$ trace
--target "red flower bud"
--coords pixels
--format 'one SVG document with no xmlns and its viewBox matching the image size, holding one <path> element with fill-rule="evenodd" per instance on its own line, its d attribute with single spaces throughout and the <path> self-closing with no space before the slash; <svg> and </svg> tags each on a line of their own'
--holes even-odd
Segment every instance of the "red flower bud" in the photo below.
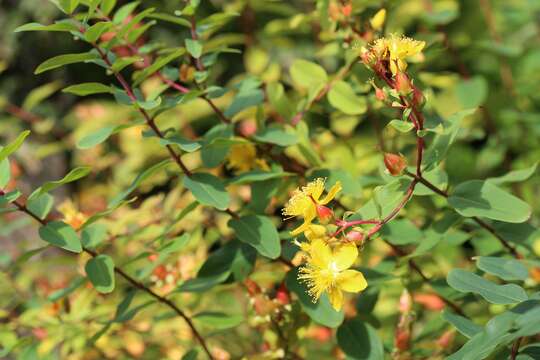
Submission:
<svg viewBox="0 0 540 360">
<path fill-rule="evenodd" d="M 454 331 L 452 330 L 448 330 L 440 336 L 437 340 L 437 344 L 441 349 L 445 349 L 451 345 L 454 339 L 455 335 Z"/>
<path fill-rule="evenodd" d="M 414 86 L 413 87 L 413 103 L 421 108 L 425 103 L 425 98 L 421 90 Z"/>
<path fill-rule="evenodd" d="M 281 284 L 279 288 L 277 290 L 275 298 L 280 304 L 285 305 L 290 303 L 290 298 L 289 293 L 287 289 L 284 284 Z"/>
<path fill-rule="evenodd" d="M 395 344 L 396 348 L 402 351 L 408 350 L 410 345 L 410 339 L 411 335 L 409 330 L 407 329 L 399 329 L 399 327 L 396 331 L 395 338 Z"/>
<path fill-rule="evenodd" d="M 382 89 L 380 88 L 376 88 L 375 91 L 375 95 L 378 100 L 383 101 L 386 99 L 386 95 Z"/>
<path fill-rule="evenodd" d="M 364 234 L 358 231 L 354 231 L 354 230 L 347 233 L 346 238 L 351 241 L 357 243 L 361 243 L 364 239 Z"/>
<path fill-rule="evenodd" d="M 391 175 L 396 176 L 400 175 L 406 167 L 407 163 L 405 158 L 401 155 L 394 154 L 390 153 L 385 153 L 384 156 L 384 163 L 388 171 L 389 171 Z"/>
<path fill-rule="evenodd" d="M 319 219 L 322 223 L 326 223 L 331 220 L 334 216 L 333 211 L 329 208 L 323 205 L 318 205 L 317 204 L 316 209 Z"/>
<path fill-rule="evenodd" d="M 350 2 L 349 4 L 343 5 L 341 9 L 342 13 L 345 17 L 349 17 L 351 15 L 352 11 L 352 5 Z"/>
<path fill-rule="evenodd" d="M 410 93 L 412 90 L 411 82 L 406 74 L 402 72 L 398 72 L 396 76 L 395 83 L 395 88 L 398 92 L 398 93 L 402 95 L 406 95 Z"/>
<path fill-rule="evenodd" d="M 254 134 L 257 130 L 257 126 L 254 120 L 245 120 L 240 123 L 240 124 L 238 128 L 240 135 L 241 133 L 244 137 L 248 137 Z"/>
</svg>

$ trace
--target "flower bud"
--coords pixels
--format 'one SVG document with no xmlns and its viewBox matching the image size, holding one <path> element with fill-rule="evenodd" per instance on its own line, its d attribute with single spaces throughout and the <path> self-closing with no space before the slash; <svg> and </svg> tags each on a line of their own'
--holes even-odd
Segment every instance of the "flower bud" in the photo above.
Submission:
<svg viewBox="0 0 540 360">
<path fill-rule="evenodd" d="M 240 134 L 245 137 L 248 137 L 254 134 L 257 130 L 257 126 L 254 120 L 249 119 L 247 120 L 243 120 L 238 127 L 238 130 Z"/>
<path fill-rule="evenodd" d="M 407 75 L 403 72 L 398 72 L 396 76 L 395 83 L 395 88 L 398 92 L 398 93 L 402 95 L 406 95 L 410 93 L 412 89 L 411 83 Z"/>
<path fill-rule="evenodd" d="M 342 6 L 341 10 L 342 14 L 346 17 L 349 17 L 351 15 L 352 11 L 352 4 L 350 3 L 347 4 Z"/>
<path fill-rule="evenodd" d="M 425 103 L 425 97 L 422 92 L 421 90 L 414 86 L 413 87 L 413 103 L 421 108 L 422 108 Z"/>
<path fill-rule="evenodd" d="M 410 345 L 411 332 L 407 329 L 404 329 L 398 328 L 396 331 L 395 337 L 394 342 L 395 340 L 395 347 L 401 351 L 409 350 Z"/>
<path fill-rule="evenodd" d="M 334 216 L 333 211 L 329 208 L 323 205 L 318 205 L 317 204 L 316 209 L 319 219 L 322 223 L 326 223 L 330 221 Z"/>
<path fill-rule="evenodd" d="M 385 9 L 381 9 L 370 19 L 370 23 L 373 30 L 379 30 L 383 27 L 386 17 L 386 11 Z"/>
<path fill-rule="evenodd" d="M 381 101 L 385 101 L 386 99 L 386 95 L 382 89 L 377 87 L 375 90 L 375 95 L 377 99 Z"/>
<path fill-rule="evenodd" d="M 282 305 L 286 305 L 290 303 L 290 298 L 288 290 L 285 286 L 284 284 L 281 284 L 279 288 L 277 289 L 275 299 Z"/>
<path fill-rule="evenodd" d="M 350 241 L 357 243 L 361 243 L 364 239 L 364 234 L 358 231 L 354 231 L 354 230 L 347 233 L 346 238 Z"/>
<path fill-rule="evenodd" d="M 384 163 L 387 169 L 391 175 L 395 176 L 399 176 L 403 171 L 406 167 L 407 163 L 405 158 L 401 155 L 394 154 L 390 153 L 385 153 L 384 156 Z"/>
<path fill-rule="evenodd" d="M 410 312 L 412 308 L 412 298 L 410 294 L 407 290 L 408 289 L 404 289 L 400 297 L 399 302 L 399 309 L 400 313 L 405 314 Z"/>
</svg>

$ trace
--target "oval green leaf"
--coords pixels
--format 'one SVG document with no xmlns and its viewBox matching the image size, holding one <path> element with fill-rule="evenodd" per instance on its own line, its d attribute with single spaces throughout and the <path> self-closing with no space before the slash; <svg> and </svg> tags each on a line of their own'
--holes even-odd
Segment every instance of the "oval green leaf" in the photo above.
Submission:
<svg viewBox="0 0 540 360">
<path fill-rule="evenodd" d="M 81 243 L 74 229 L 70 226 L 63 222 L 59 221 L 52 221 L 43 226 L 39 230 L 39 234 L 41 239 L 53 245 L 72 252 L 78 253 L 82 252 L 82 248 Z"/>
<path fill-rule="evenodd" d="M 199 173 L 191 175 L 191 177 L 185 176 L 184 183 L 185 187 L 191 191 L 193 195 L 201 204 L 211 206 L 221 210 L 225 210 L 229 207 L 230 197 L 222 181 L 213 175 L 206 173 Z"/>
<path fill-rule="evenodd" d="M 365 113 L 367 109 L 367 104 L 365 98 L 357 96 L 351 86 L 347 82 L 343 81 L 338 81 L 333 84 L 327 96 L 329 101 L 332 106 L 346 114 L 351 115 L 357 115 Z"/>
<path fill-rule="evenodd" d="M 454 190 L 448 198 L 448 203 L 460 214 L 466 217 L 485 217 L 490 219 L 513 223 L 518 223 L 525 222 L 531 216 L 531 209 L 529 205 L 520 199 L 510 194 L 489 182 L 478 180 L 473 180 L 459 184 Z"/>
<path fill-rule="evenodd" d="M 247 215 L 249 216 L 244 216 L 239 219 L 231 219 L 228 224 L 233 229 L 240 240 L 252 246 L 262 255 L 269 258 L 274 259 L 278 258 L 281 253 L 281 247 L 279 235 L 274 225 L 268 217 L 256 215 Z"/>
<path fill-rule="evenodd" d="M 514 284 L 498 285 L 475 274 L 461 269 L 452 269 L 447 277 L 447 283 L 453 288 L 461 292 L 471 292 L 479 295 L 489 302 L 496 304 L 515 304 L 527 300 L 528 297 L 523 288 Z"/>
<path fill-rule="evenodd" d="M 106 294 L 112 292 L 115 286 L 114 265 L 112 258 L 106 255 L 99 255 L 94 257 L 87 262 L 85 268 L 86 273 L 90 281 L 98 292 Z"/>
</svg>

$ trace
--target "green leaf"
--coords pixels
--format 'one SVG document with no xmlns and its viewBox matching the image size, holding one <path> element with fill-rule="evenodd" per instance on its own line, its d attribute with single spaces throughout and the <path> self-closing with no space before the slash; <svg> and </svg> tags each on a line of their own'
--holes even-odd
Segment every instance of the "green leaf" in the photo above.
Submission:
<svg viewBox="0 0 540 360">
<path fill-rule="evenodd" d="M 102 22 L 98 22 L 91 26 L 86 30 L 84 34 L 84 38 L 87 42 L 91 43 L 95 43 L 100 37 L 103 33 L 107 31 L 113 26 L 112 23 L 103 21 Z"/>
<path fill-rule="evenodd" d="M 531 215 L 531 209 L 529 205 L 520 199 L 508 193 L 489 182 L 478 180 L 471 180 L 458 185 L 450 195 L 447 202 L 461 215 L 467 217 L 477 216 L 502 221 L 513 223 L 518 223 L 525 222 Z"/>
<path fill-rule="evenodd" d="M 61 186 L 78 180 L 82 178 L 87 176 L 91 171 L 91 167 L 77 167 L 69 172 L 65 177 L 59 180 L 47 182 L 44 184 L 31 195 L 31 197 L 35 196 L 39 196 L 45 193 L 47 193 Z"/>
<path fill-rule="evenodd" d="M 274 225 L 268 217 L 256 215 L 247 215 L 249 216 L 244 216 L 239 219 L 231 219 L 228 224 L 233 229 L 240 240 L 252 246 L 262 255 L 269 258 L 274 259 L 278 258 L 281 253 L 281 247 L 279 235 Z"/>
<path fill-rule="evenodd" d="M 316 88 L 328 81 L 328 77 L 326 72 L 324 68 L 317 64 L 301 59 L 296 59 L 292 64 L 290 68 L 290 73 L 293 80 L 299 87 L 306 88 Z"/>
<path fill-rule="evenodd" d="M 4 206 L 5 205 L 13 202 L 19 198 L 22 194 L 19 190 L 14 190 L 9 192 L 8 192 L 3 195 L 0 195 L 0 206 Z M 0 213 L 4 211 L 6 209 L 1 209 Z"/>
<path fill-rule="evenodd" d="M 423 233 L 409 220 L 405 219 L 398 219 L 390 222 L 380 229 L 380 233 L 383 238 L 391 243 L 395 245 L 400 245 L 415 244 L 420 242 L 424 237 Z"/>
<path fill-rule="evenodd" d="M 244 321 L 244 317 L 241 315 L 228 315 L 223 313 L 217 312 L 202 312 L 193 316 L 193 320 L 202 324 L 218 330 L 222 330 L 236 327 Z"/>
<path fill-rule="evenodd" d="M 2 189 L 6 187 L 6 186 L 9 182 L 11 178 L 11 169 L 9 160 L 5 157 L 4 159 L 0 161 L 0 189 Z"/>
<path fill-rule="evenodd" d="M 326 293 L 321 296 L 317 302 L 313 302 L 312 298 L 308 293 L 306 285 L 298 281 L 298 269 L 295 268 L 288 272 L 285 278 L 285 282 L 287 289 L 294 293 L 298 298 L 303 309 L 312 320 L 321 325 L 333 328 L 337 327 L 344 321 L 344 315 L 343 311 L 335 311 L 330 303 Z"/>
<path fill-rule="evenodd" d="M 109 15 L 116 5 L 117 1 L 118 0 L 102 0 L 100 6 L 101 11 L 106 15 Z"/>
<path fill-rule="evenodd" d="M 189 177 L 185 177 L 184 182 L 185 187 L 191 191 L 193 195 L 201 204 L 211 206 L 221 210 L 225 210 L 229 207 L 230 197 L 222 181 L 213 175 L 206 173 L 197 173 Z"/>
<path fill-rule="evenodd" d="M 86 273 L 90 281 L 98 292 L 105 294 L 109 293 L 113 291 L 115 286 L 114 265 L 112 258 L 107 255 L 99 255 L 92 258 L 86 263 L 85 268 Z"/>
<path fill-rule="evenodd" d="M 191 56 L 197 59 L 202 55 L 203 46 L 202 45 L 199 41 L 191 39 L 185 39 L 185 45 L 186 49 Z"/>
<path fill-rule="evenodd" d="M 230 184 L 242 184 L 258 182 L 269 180 L 271 179 L 282 178 L 294 175 L 294 174 L 286 172 L 278 171 L 268 171 L 255 170 L 242 173 L 230 181 Z"/>
<path fill-rule="evenodd" d="M 448 284 L 453 288 L 461 292 L 472 292 L 478 294 L 488 301 L 495 304 L 512 304 L 524 301 L 528 299 L 527 295 L 523 289 L 519 286 L 514 284 L 498 285 L 485 279 L 478 275 L 461 269 L 452 269 L 447 277 Z"/>
<path fill-rule="evenodd" d="M 288 132 L 284 129 L 277 127 L 267 127 L 258 132 L 254 135 L 254 139 L 260 142 L 274 144 L 285 147 L 297 144 L 299 141 L 297 134 L 293 132 Z"/>
<path fill-rule="evenodd" d="M 22 105 L 22 108 L 28 111 L 32 111 L 35 107 L 48 98 L 52 95 L 63 86 L 62 83 L 55 81 L 38 87 L 32 90 L 25 98 Z"/>
<path fill-rule="evenodd" d="M 107 226 L 103 224 L 99 223 L 93 223 L 88 226 L 84 227 L 81 234 L 82 243 L 85 248 L 94 248 L 106 239 L 107 233 Z"/>
<path fill-rule="evenodd" d="M 72 252 L 78 253 L 82 252 L 81 243 L 74 229 L 70 226 L 60 221 L 52 221 L 41 227 L 40 226 L 39 233 L 41 239 L 53 245 Z"/>
<path fill-rule="evenodd" d="M 488 84 L 486 80 L 481 76 L 475 76 L 468 79 L 464 79 L 460 80 L 456 86 L 456 93 L 460 103 L 461 103 L 463 109 L 475 108 L 482 105 L 485 101 L 487 97 L 488 93 Z"/>
<path fill-rule="evenodd" d="M 72 14 L 77 6 L 79 5 L 80 0 L 56 0 L 61 10 L 68 14 Z"/>
<path fill-rule="evenodd" d="M 158 57 L 153 63 L 153 64 L 141 71 L 135 74 L 134 79 L 134 86 L 138 85 L 147 78 L 155 73 L 168 64 L 181 56 L 185 53 L 185 48 L 179 48 L 167 55 Z"/>
<path fill-rule="evenodd" d="M 369 360 L 380 360 L 384 359 L 383 345 L 375 329 L 366 322 L 357 317 L 346 321 L 338 328 L 336 335 L 338 344 L 343 351 L 347 355 L 347 359 Z"/>
<path fill-rule="evenodd" d="M 25 131 L 21 132 L 18 136 L 13 142 L 9 144 L 4 147 L 0 148 L 0 162 L 4 161 L 5 159 L 20 148 L 26 138 L 30 133 L 29 129 Z"/>
<path fill-rule="evenodd" d="M 201 148 L 200 142 L 192 140 L 187 139 L 178 134 L 171 135 L 164 139 L 159 140 L 160 144 L 164 146 L 167 145 L 176 145 L 182 150 L 189 153 L 196 151 Z"/>
<path fill-rule="evenodd" d="M 99 57 L 98 55 L 92 52 L 84 52 L 86 53 L 70 54 L 66 54 L 57 56 L 47 60 L 39 65 L 35 70 L 34 74 L 40 74 L 47 71 L 58 68 L 65 65 L 77 63 L 81 62 L 85 62 L 98 59 Z"/>
<path fill-rule="evenodd" d="M 199 277 L 187 280 L 178 288 L 177 292 L 203 292 L 223 282 L 230 276 L 230 272 L 222 273 L 210 276 Z"/>
<path fill-rule="evenodd" d="M 264 103 L 264 92 L 260 89 L 247 89 L 241 88 L 234 98 L 233 101 L 225 111 L 224 114 L 227 117 L 232 117 L 242 111 L 246 109 Z"/>
<path fill-rule="evenodd" d="M 93 82 L 88 83 L 84 83 L 70 86 L 62 90 L 62 92 L 74 94 L 80 96 L 84 96 L 102 93 L 112 93 L 111 87 L 100 83 Z"/>
<path fill-rule="evenodd" d="M 164 13 L 154 13 L 147 16 L 150 18 L 161 20 L 184 26 L 189 28 L 191 27 L 191 23 L 187 20 L 183 18 L 176 16 Z"/>
<path fill-rule="evenodd" d="M 229 151 L 229 145 L 217 146 L 208 146 L 218 139 L 221 138 L 230 139 L 233 135 L 233 128 L 229 125 L 224 124 L 220 124 L 211 128 L 204 136 L 204 146 L 201 150 L 201 157 L 205 166 L 210 168 L 218 166 L 226 157 Z"/>
<path fill-rule="evenodd" d="M 122 23 L 135 9 L 138 5 L 139 5 L 140 1 L 133 1 L 135 2 L 128 3 L 119 8 L 116 12 L 112 20 L 116 24 L 122 24 Z"/>
<path fill-rule="evenodd" d="M 520 261 L 513 259 L 507 258 L 493 257 L 481 256 L 476 258 L 476 266 L 481 270 L 485 272 L 496 276 L 504 280 L 510 281 L 517 280 L 526 280 L 528 276 L 528 270 Z"/>
<path fill-rule="evenodd" d="M 119 132 L 125 129 L 145 123 L 145 121 L 141 120 L 133 123 L 121 125 L 110 125 L 95 131 L 91 133 L 80 139 L 77 143 L 77 148 L 82 149 L 87 149 L 97 145 L 107 140 L 110 136 Z"/>
<path fill-rule="evenodd" d="M 334 83 L 329 91 L 327 96 L 329 101 L 332 106 L 346 114 L 351 115 L 357 115 L 365 113 L 367 109 L 367 103 L 365 97 L 361 97 L 357 96 L 351 86 L 346 82 L 341 80 Z"/>
<path fill-rule="evenodd" d="M 504 175 L 499 177 L 489 178 L 485 180 L 491 183 L 497 185 L 505 183 L 519 182 L 524 181 L 531 177 L 535 173 L 537 168 L 538 162 L 528 168 L 511 171 Z"/>
<path fill-rule="evenodd" d="M 49 25 L 43 25 L 35 22 L 33 23 L 29 23 L 18 27 L 13 31 L 16 33 L 20 32 L 37 31 L 65 32 L 78 31 L 78 28 L 74 24 L 67 22 L 57 22 L 53 24 Z"/>
<path fill-rule="evenodd" d="M 445 157 L 451 145 L 456 138 L 458 133 L 461 128 L 461 123 L 464 118 L 474 113 L 477 109 L 469 109 L 460 111 L 450 116 L 445 123 L 444 130 L 443 132 L 435 137 L 432 144 L 425 153 L 424 159 L 425 171 L 430 170 L 440 163 Z"/>
<path fill-rule="evenodd" d="M 171 160 L 167 159 L 156 164 L 145 170 L 137 176 L 130 186 L 127 189 L 120 193 L 109 202 L 108 208 L 114 208 L 121 204 L 124 199 L 128 196 L 144 181 L 152 176 L 157 172 L 163 169 L 169 164 Z"/>
<path fill-rule="evenodd" d="M 478 333 L 482 331 L 482 327 L 474 323 L 470 320 L 462 316 L 453 313 L 445 309 L 442 314 L 442 318 L 451 324 L 462 334 L 468 338 L 471 338 Z"/>
<path fill-rule="evenodd" d="M 391 126 L 400 132 L 405 133 L 410 132 L 413 128 L 414 130 L 414 124 L 411 122 L 395 119 L 394 119 L 390 121 L 388 125 Z"/>
<path fill-rule="evenodd" d="M 54 202 L 54 198 L 50 194 L 46 193 L 41 194 L 37 194 L 38 189 L 32 193 L 29 197 L 26 205 L 29 210 L 34 214 L 41 219 L 45 219 L 51 210 Z"/>
</svg>

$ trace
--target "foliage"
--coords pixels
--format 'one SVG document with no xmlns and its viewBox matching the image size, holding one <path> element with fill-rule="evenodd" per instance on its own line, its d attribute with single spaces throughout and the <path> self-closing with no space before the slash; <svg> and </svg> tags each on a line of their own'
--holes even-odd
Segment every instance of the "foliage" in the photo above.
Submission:
<svg viewBox="0 0 540 360">
<path fill-rule="evenodd" d="M 4 25 L 0 50 L 0 242 L 0 357 L 38 359 L 166 358 L 171 359 L 443 359 L 538 359 L 540 344 L 540 246 L 537 160 L 540 156 L 540 99 L 537 92 L 540 70 L 540 49 L 536 21 L 540 7 L 535 1 L 335 1 L 196 1 L 51 0 L 36 6 L 33 0 L 0 4 L 0 23 Z"/>
</svg>

